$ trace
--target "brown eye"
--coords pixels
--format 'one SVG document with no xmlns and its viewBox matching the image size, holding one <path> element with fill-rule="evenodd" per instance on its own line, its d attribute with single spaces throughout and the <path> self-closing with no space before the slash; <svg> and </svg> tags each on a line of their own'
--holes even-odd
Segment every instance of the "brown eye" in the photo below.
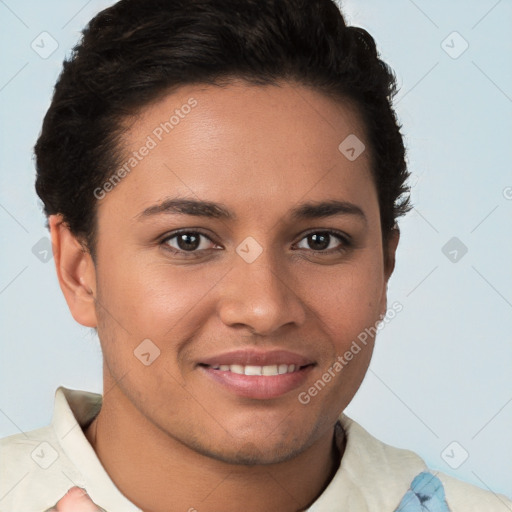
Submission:
<svg viewBox="0 0 512 512">
<path fill-rule="evenodd" d="M 308 234 L 299 242 L 298 247 L 302 249 L 310 249 L 314 251 L 321 252 L 340 251 L 346 249 L 350 244 L 346 237 L 338 233 L 327 231 L 316 231 Z"/>
<path fill-rule="evenodd" d="M 187 251 L 194 250 L 198 248 L 200 244 L 200 236 L 194 233 L 182 233 L 177 235 L 176 239 L 179 249 Z"/>
<path fill-rule="evenodd" d="M 175 252 L 186 252 L 191 253 L 209 249 L 215 248 L 214 242 L 208 237 L 200 232 L 192 231 L 181 231 L 165 238 L 161 243 L 169 249 Z"/>
<path fill-rule="evenodd" d="M 316 250 L 326 250 L 329 246 L 331 236 L 327 233 L 315 233 L 309 235 L 306 237 L 310 248 Z"/>
</svg>

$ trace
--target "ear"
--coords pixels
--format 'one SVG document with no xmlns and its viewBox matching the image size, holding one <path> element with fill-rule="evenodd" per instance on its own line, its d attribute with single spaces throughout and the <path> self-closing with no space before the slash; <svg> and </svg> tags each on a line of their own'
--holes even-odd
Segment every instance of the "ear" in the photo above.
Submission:
<svg viewBox="0 0 512 512">
<path fill-rule="evenodd" d="M 396 252 L 400 237 L 400 231 L 396 225 L 388 234 L 384 241 L 384 267 L 386 284 L 393 272 L 395 265 Z"/>
<path fill-rule="evenodd" d="M 381 318 L 383 318 L 387 311 L 387 287 L 389 279 L 391 276 L 395 267 L 395 262 L 396 252 L 400 237 L 400 233 L 398 227 L 394 227 L 383 239 L 384 265 L 384 287 L 382 291 L 380 310 Z"/>
<path fill-rule="evenodd" d="M 94 264 L 91 255 L 71 232 L 61 214 L 49 216 L 48 221 L 51 233 L 51 237 L 57 274 L 60 286 L 73 318 L 79 323 L 87 327 L 97 327 L 97 322 L 95 306 L 96 288 L 96 276 Z"/>
</svg>

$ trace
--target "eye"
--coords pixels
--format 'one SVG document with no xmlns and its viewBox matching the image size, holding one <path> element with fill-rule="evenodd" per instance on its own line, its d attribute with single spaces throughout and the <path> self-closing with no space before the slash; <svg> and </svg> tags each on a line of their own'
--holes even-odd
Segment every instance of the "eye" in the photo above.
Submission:
<svg viewBox="0 0 512 512">
<path fill-rule="evenodd" d="M 348 236 L 331 230 L 322 230 L 308 233 L 297 245 L 298 248 L 303 249 L 311 249 L 316 252 L 325 252 L 329 253 L 334 252 L 341 252 L 347 249 L 351 244 Z M 301 246 L 305 242 L 306 246 Z"/>
<path fill-rule="evenodd" d="M 165 248 L 177 253 L 192 253 L 210 249 L 219 248 L 208 236 L 197 231 L 184 231 L 186 230 L 169 235 L 160 242 Z"/>
</svg>

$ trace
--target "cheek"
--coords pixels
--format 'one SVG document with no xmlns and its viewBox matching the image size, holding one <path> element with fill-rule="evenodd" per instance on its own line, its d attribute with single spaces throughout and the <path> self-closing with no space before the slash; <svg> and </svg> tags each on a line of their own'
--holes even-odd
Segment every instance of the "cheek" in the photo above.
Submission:
<svg viewBox="0 0 512 512">
<path fill-rule="evenodd" d="M 306 295 L 316 316 L 320 321 L 320 325 L 329 331 L 330 337 L 335 345 L 338 353 L 369 326 L 373 325 L 379 320 L 385 295 L 385 285 L 382 262 L 368 250 L 358 258 L 354 258 L 353 262 L 334 268 L 332 273 L 318 272 L 315 276 L 310 276 L 308 282 L 314 281 L 315 287 L 309 287 Z"/>
<path fill-rule="evenodd" d="M 365 375 L 372 356 L 374 344 L 374 337 L 385 298 L 385 281 L 383 275 L 383 265 L 377 254 L 365 251 L 353 263 L 340 267 L 330 276 L 316 276 L 314 289 L 310 291 L 309 295 L 315 316 L 330 343 L 330 352 L 319 370 L 320 381 L 306 392 L 311 399 L 314 395 L 316 404 L 311 406 L 339 412 L 347 405 L 359 387 Z"/>
<path fill-rule="evenodd" d="M 382 291 L 384 286 L 382 275 L 378 270 L 378 264 L 373 271 L 371 266 L 360 267 L 355 264 L 334 278 L 323 283 L 324 295 L 320 294 L 318 287 L 314 293 L 314 301 L 317 306 L 315 313 L 330 345 L 314 379 L 307 388 L 302 389 L 298 399 L 301 404 L 306 406 L 311 414 L 322 419 L 323 428 L 327 428 L 345 408 L 350 402 L 359 388 L 369 366 L 374 346 L 374 329 L 379 319 Z"/>
<path fill-rule="evenodd" d="M 218 273 L 199 268 L 172 266 L 163 262 L 149 262 L 142 259 L 126 259 L 122 261 L 111 260 L 99 275 L 101 295 L 100 300 L 108 309 L 117 322 L 116 328 L 127 330 L 132 338 L 152 338 L 163 341 L 171 330 L 181 328 L 186 324 L 185 320 L 191 311 L 200 311 L 197 307 L 218 279 Z"/>
</svg>

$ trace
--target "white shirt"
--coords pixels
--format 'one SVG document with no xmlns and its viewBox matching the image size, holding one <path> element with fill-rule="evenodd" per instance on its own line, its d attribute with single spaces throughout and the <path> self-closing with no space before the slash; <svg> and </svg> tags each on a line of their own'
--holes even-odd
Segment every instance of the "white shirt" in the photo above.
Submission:
<svg viewBox="0 0 512 512">
<path fill-rule="evenodd" d="M 25 433 L 13 435 L 0 440 L 0 512 L 42 512 L 51 507 L 74 485 L 85 488 L 93 501 L 109 512 L 142 512 L 119 491 L 103 467 L 83 431 L 100 411 L 102 395 L 59 387 L 56 392 L 53 420 L 49 426 Z M 346 447 L 338 470 L 326 489 L 307 512 L 394 512 L 415 476 L 428 469 L 422 459 L 413 452 L 389 446 L 376 439 L 343 413 L 339 418 L 346 437 Z M 441 473 L 433 472 L 443 483 L 450 512 L 512 512 L 512 501 L 505 497 L 457 480 Z"/>
</svg>

